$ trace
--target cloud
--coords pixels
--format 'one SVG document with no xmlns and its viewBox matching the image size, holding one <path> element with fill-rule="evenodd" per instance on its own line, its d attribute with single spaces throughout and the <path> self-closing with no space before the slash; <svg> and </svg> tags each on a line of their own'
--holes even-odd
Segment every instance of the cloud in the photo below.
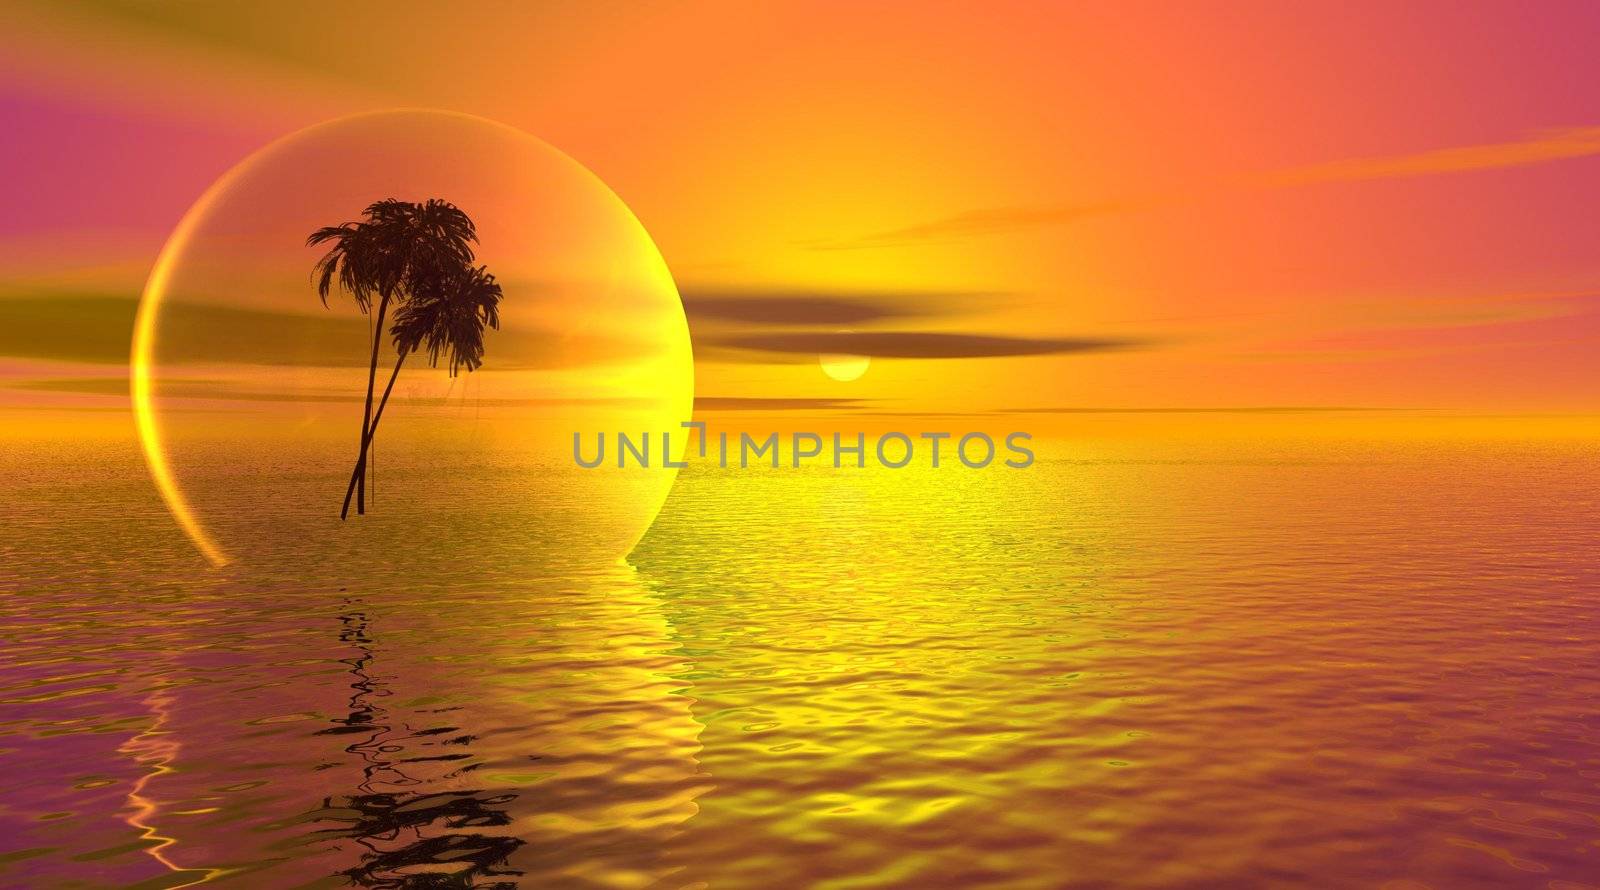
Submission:
<svg viewBox="0 0 1600 890">
<path fill-rule="evenodd" d="M 772 326 L 850 325 L 951 314 L 964 303 L 969 304 L 990 295 L 937 292 L 896 291 L 833 293 L 815 291 L 755 288 L 729 289 L 705 289 L 689 287 L 682 294 L 689 322 L 720 322 Z"/>
<path fill-rule="evenodd" d="M 1099 352 L 1143 345 L 1129 339 L 1010 336 L 961 332 L 893 331 L 796 331 L 794 326 L 848 324 L 954 312 L 959 300 L 979 299 L 978 295 L 926 292 L 886 292 L 807 296 L 804 292 L 746 290 L 696 298 L 702 319 L 708 315 L 727 320 L 728 324 L 699 324 L 694 343 L 701 360 L 766 361 L 814 357 L 820 353 L 859 354 L 884 358 L 970 358 Z M 251 364 L 275 366 L 366 367 L 369 322 L 351 312 L 306 314 L 173 302 L 164 307 L 158 344 L 162 364 Z M 51 296 L 0 299 L 0 357 L 126 366 L 137 300 L 58 293 Z M 490 332 L 488 370 L 520 370 L 602 365 L 636 360 L 655 345 L 608 332 L 562 333 L 533 329 Z"/>
<path fill-rule="evenodd" d="M 728 349 L 761 352 L 783 356 L 814 356 L 820 353 L 853 354 L 881 358 L 914 358 L 937 359 L 999 357 L 1086 353 L 1124 349 L 1143 345 L 1142 341 L 1104 338 L 1040 338 L 979 334 L 935 332 L 870 331 L 866 332 L 786 332 L 737 334 L 715 339 L 713 345 Z"/>
<path fill-rule="evenodd" d="M 100 364 L 127 364 L 137 301 L 124 298 L 61 295 L 49 297 L 6 298 L 0 301 L 0 354 L 9 357 L 71 361 Z"/>
<path fill-rule="evenodd" d="M 1451 147 L 1399 155 L 1350 158 L 1265 172 L 1210 184 L 1206 187 L 1176 193 L 1100 201 L 977 209 L 902 227 L 847 239 L 825 239 L 805 243 L 816 250 L 858 249 L 895 246 L 1066 224 L 1081 219 L 1173 205 L 1232 188 L 1279 189 L 1323 183 L 1348 182 L 1449 174 L 1508 168 L 1600 155 L 1600 125 L 1537 131 L 1514 141 Z"/>
<path fill-rule="evenodd" d="M 165 398 L 179 398 L 211 401 L 361 404 L 362 392 L 354 388 L 348 393 L 320 392 L 280 392 L 246 387 L 223 381 L 199 380 L 172 380 L 159 383 L 159 392 Z M 390 402 L 411 407 L 451 407 L 464 404 L 485 408 L 546 408 L 585 406 L 625 408 L 654 406 L 658 402 L 647 398 L 612 397 L 562 398 L 515 398 L 419 397 L 397 392 Z M 859 411 L 881 401 L 877 399 L 847 398 L 697 396 L 694 403 L 694 411 L 793 411 L 798 410 Z M 100 396 L 128 397 L 130 381 L 124 376 L 109 377 L 69 377 L 0 381 L 0 389 Z"/>
<path fill-rule="evenodd" d="M 177 302 L 163 304 L 157 350 L 163 364 L 241 363 L 280 366 L 365 367 L 370 359 L 368 318 L 344 310 L 310 314 Z M 65 293 L 0 299 L 0 357 L 125 365 L 129 359 L 137 299 Z M 652 338 L 637 339 L 621 333 L 569 332 L 524 327 L 488 332 L 488 370 L 522 370 L 614 365 L 634 361 L 659 348 Z"/>
<path fill-rule="evenodd" d="M 1515 167 L 1600 154 L 1600 126 L 1539 131 L 1517 141 L 1445 148 L 1410 154 L 1346 159 L 1271 172 L 1255 177 L 1256 183 L 1264 187 L 1283 187 L 1328 182 L 1354 181 L 1455 173 Z"/>
<path fill-rule="evenodd" d="M 178 379 L 157 384 L 157 394 L 164 399 L 187 399 L 199 402 L 239 402 L 327 403 L 361 406 L 364 389 L 353 385 L 348 392 L 315 391 L 305 392 L 281 392 L 207 379 Z M 463 406 L 475 408 L 650 408 L 660 404 L 658 400 L 629 397 L 529 397 L 523 400 L 512 397 L 479 397 L 475 395 L 412 395 L 396 391 L 389 403 L 412 408 L 454 408 Z M 128 377 L 116 376 L 112 378 L 49 378 L 0 381 L 0 389 L 25 392 L 51 392 L 70 395 L 102 395 L 128 400 Z"/>
<path fill-rule="evenodd" d="M 1406 408 L 1351 406 L 1228 406 L 1222 407 L 1042 407 L 1000 409 L 997 413 L 1012 414 L 1300 414 L 1333 413 L 1385 412 L 1419 410 Z"/>
<path fill-rule="evenodd" d="M 127 377 L 113 377 L 54 378 L 0 381 L 0 385 L 7 389 L 89 395 L 103 395 L 127 397 L 130 391 L 130 384 Z"/>
<path fill-rule="evenodd" d="M 156 383 L 157 394 L 163 398 L 245 402 L 288 403 L 330 403 L 361 404 L 364 391 L 354 386 L 346 393 L 326 391 L 287 392 L 247 387 L 224 381 L 198 380 L 167 380 Z M 465 396 L 418 396 L 397 392 L 391 398 L 391 404 L 419 407 L 452 407 L 462 405 L 484 408 L 546 408 L 595 406 L 625 408 L 654 406 L 659 402 L 648 398 L 620 397 L 538 397 L 518 398 Z M 0 381 L 0 389 L 86 395 L 128 397 L 130 386 L 126 376 L 103 377 L 47 378 L 24 380 Z"/>
<path fill-rule="evenodd" d="M 695 400 L 695 410 L 724 411 L 835 410 L 859 410 L 864 404 L 876 401 L 871 399 L 839 398 L 738 397 L 697 396 Z"/>
<path fill-rule="evenodd" d="M 966 333 L 874 331 L 869 329 L 886 322 L 945 317 L 992 308 L 1006 296 L 993 293 L 897 290 L 836 292 L 758 287 L 740 288 L 685 288 L 683 296 L 698 361 L 731 363 L 792 361 L 799 357 L 812 360 L 820 352 L 858 353 L 882 357 L 918 357 L 949 358 L 1039 354 L 1113 347 L 1107 341 L 1028 339 Z M 867 331 L 840 330 L 859 326 Z"/>
</svg>

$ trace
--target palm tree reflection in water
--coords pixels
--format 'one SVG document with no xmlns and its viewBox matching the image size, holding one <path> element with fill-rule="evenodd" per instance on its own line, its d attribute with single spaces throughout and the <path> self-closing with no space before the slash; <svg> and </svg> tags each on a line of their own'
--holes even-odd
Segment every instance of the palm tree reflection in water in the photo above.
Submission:
<svg viewBox="0 0 1600 890">
<path fill-rule="evenodd" d="M 340 873 L 363 887 L 395 888 L 514 887 L 521 872 L 508 867 L 508 858 L 524 841 L 514 836 L 491 831 L 513 821 L 504 807 L 517 797 L 512 793 L 491 794 L 483 790 L 425 792 L 412 789 L 431 783 L 406 774 L 403 765 L 470 760 L 465 749 L 438 755 L 390 758 L 405 751 L 404 739 L 425 740 L 417 743 L 466 748 L 476 736 L 461 733 L 455 725 L 418 729 L 393 726 L 381 700 L 391 694 L 384 680 L 369 670 L 375 657 L 367 613 L 347 599 L 348 611 L 340 615 L 340 640 L 353 646 L 357 655 L 343 660 L 353 677 L 349 716 L 332 720 L 335 726 L 319 731 L 318 735 L 364 735 L 344 749 L 364 761 L 358 795 L 325 799 L 316 821 L 343 823 L 341 827 L 322 830 L 324 834 L 352 838 L 366 849 L 359 864 Z M 442 776 L 440 781 L 454 780 L 475 770 L 477 763 L 469 763 Z"/>
</svg>

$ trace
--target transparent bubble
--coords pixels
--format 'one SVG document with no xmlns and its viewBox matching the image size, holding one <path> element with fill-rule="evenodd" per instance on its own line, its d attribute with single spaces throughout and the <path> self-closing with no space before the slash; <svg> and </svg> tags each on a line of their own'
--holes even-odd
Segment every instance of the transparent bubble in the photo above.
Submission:
<svg viewBox="0 0 1600 890">
<path fill-rule="evenodd" d="M 262 149 L 231 170 L 196 203 L 171 237 L 147 285 L 134 340 L 135 401 L 146 457 L 172 512 L 199 549 L 215 563 L 252 562 L 297 571 L 390 568 L 519 576 L 541 572 L 552 558 L 615 559 L 632 548 L 660 508 L 675 472 L 664 464 L 664 432 L 680 457 L 692 400 L 692 356 L 682 305 L 665 264 L 643 227 L 616 195 L 577 162 L 525 133 L 483 119 L 448 113 L 408 111 L 360 115 L 309 128 Z M 359 219 L 367 204 L 386 198 L 450 201 L 472 217 L 480 236 L 476 255 L 502 286 L 501 330 L 487 332 L 483 367 L 454 377 L 414 353 L 403 362 L 374 440 L 365 516 L 338 517 L 359 449 L 376 311 L 365 315 L 347 293 L 333 292 L 324 308 L 310 273 L 325 248 L 305 245 L 313 229 Z M 615 433 L 650 437 L 651 467 L 616 467 Z M 591 459 L 598 434 L 608 439 L 605 464 L 586 470 L 573 459 L 573 434 L 582 434 Z M 378 357 L 374 400 L 379 399 L 399 356 L 385 335 Z"/>
</svg>

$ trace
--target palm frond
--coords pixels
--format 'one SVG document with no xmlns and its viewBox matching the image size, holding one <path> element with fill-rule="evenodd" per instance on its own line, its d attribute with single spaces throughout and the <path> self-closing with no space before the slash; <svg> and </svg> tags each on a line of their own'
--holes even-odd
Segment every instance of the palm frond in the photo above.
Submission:
<svg viewBox="0 0 1600 890">
<path fill-rule="evenodd" d="M 307 237 L 307 246 L 329 245 L 326 253 L 313 265 L 312 276 L 324 306 L 335 287 L 350 294 L 362 312 L 368 312 L 375 297 L 397 301 L 395 321 L 390 331 L 397 348 L 406 352 L 426 350 L 434 367 L 443 358 L 452 377 L 463 367 L 470 371 L 482 366 L 484 329 L 499 327 L 500 287 L 483 266 L 475 266 L 476 224 L 464 211 L 447 201 L 435 197 L 419 203 L 390 198 L 370 203 L 363 211 L 363 220 L 318 228 Z"/>
<path fill-rule="evenodd" d="M 485 328 L 499 328 L 498 305 L 502 297 L 501 287 L 483 266 L 421 280 L 411 299 L 398 310 L 395 323 L 390 332 L 397 349 L 407 351 L 426 350 L 431 366 L 437 367 L 442 357 L 451 377 L 456 376 L 462 367 L 470 372 L 482 366 Z"/>
</svg>

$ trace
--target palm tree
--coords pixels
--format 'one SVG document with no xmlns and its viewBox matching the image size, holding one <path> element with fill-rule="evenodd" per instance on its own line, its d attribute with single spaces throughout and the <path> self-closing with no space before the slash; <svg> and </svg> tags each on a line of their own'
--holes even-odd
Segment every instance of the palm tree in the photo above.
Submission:
<svg viewBox="0 0 1600 890">
<path fill-rule="evenodd" d="M 451 271 L 420 274 L 413 278 L 409 299 L 397 309 L 395 322 L 390 331 L 398 357 L 377 409 L 364 434 L 363 445 L 344 500 L 341 517 L 347 513 L 352 493 L 357 491 L 366 469 L 370 448 L 400 370 L 410 353 L 426 348 L 431 367 L 438 367 L 441 357 L 445 357 L 449 375 L 454 378 L 463 366 L 469 373 L 482 365 L 485 328 L 499 329 L 499 303 L 502 298 L 502 288 L 484 266 Z"/>
<path fill-rule="evenodd" d="M 368 313 L 375 299 L 378 304 L 358 457 L 361 472 L 356 489 L 358 514 L 364 513 L 366 451 L 372 419 L 377 360 L 385 320 L 391 301 L 406 302 L 413 296 L 418 281 L 436 280 L 470 268 L 475 256 L 471 244 L 477 241 L 475 225 L 465 213 L 448 202 L 434 198 L 420 203 L 388 199 L 367 206 L 364 220 L 320 228 L 307 237 L 307 246 L 331 244 L 326 254 L 313 266 L 318 292 L 325 307 L 334 284 L 352 295 L 362 313 Z M 347 497 L 341 518 L 349 512 Z"/>
</svg>

